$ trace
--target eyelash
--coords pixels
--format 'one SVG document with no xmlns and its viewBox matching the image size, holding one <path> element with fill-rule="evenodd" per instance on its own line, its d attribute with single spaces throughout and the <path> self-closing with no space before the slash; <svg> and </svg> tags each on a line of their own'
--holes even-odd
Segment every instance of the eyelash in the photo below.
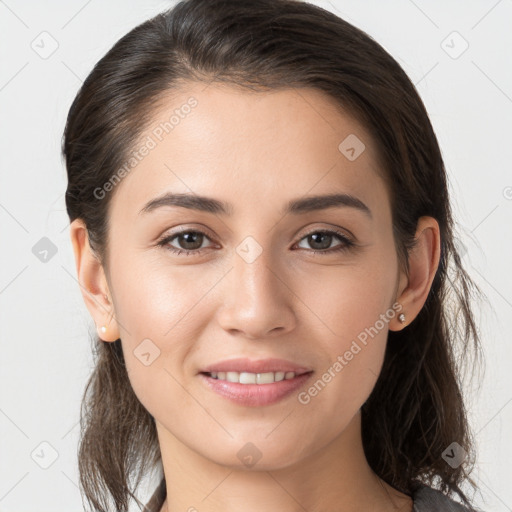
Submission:
<svg viewBox="0 0 512 512">
<path fill-rule="evenodd" d="M 313 234 L 320 233 L 330 235 L 334 235 L 343 243 L 336 247 L 326 250 L 310 250 L 314 256 L 319 255 L 326 255 L 346 251 L 355 246 L 356 244 L 347 237 L 341 232 L 333 230 L 320 230 L 316 229 L 306 234 L 299 240 L 299 242 Z M 184 230 L 169 236 L 167 236 L 157 242 L 157 245 L 166 249 L 177 255 L 185 254 L 185 256 L 192 256 L 196 254 L 201 253 L 204 249 L 187 250 L 183 249 L 177 249 L 171 246 L 167 245 L 170 242 L 181 235 L 193 233 L 203 235 L 209 239 L 207 234 L 200 230 Z"/>
</svg>

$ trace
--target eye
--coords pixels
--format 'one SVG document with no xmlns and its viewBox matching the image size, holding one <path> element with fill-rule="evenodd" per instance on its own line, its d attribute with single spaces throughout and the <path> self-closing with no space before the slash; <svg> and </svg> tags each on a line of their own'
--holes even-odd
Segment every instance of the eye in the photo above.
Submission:
<svg viewBox="0 0 512 512">
<path fill-rule="evenodd" d="M 196 230 L 184 230 L 178 233 L 168 236 L 158 242 L 158 246 L 162 246 L 166 248 L 177 255 L 184 253 L 186 256 L 195 254 L 201 252 L 203 239 L 210 239 L 204 232 Z M 176 239 L 180 247 L 177 248 L 169 244 Z"/>
<path fill-rule="evenodd" d="M 341 232 L 330 230 L 317 230 L 311 232 L 300 240 L 306 240 L 313 248 L 313 253 L 324 254 L 331 254 L 335 252 L 348 250 L 356 244 Z M 338 239 L 341 243 L 333 248 L 329 249 L 334 239 Z"/>
<path fill-rule="evenodd" d="M 178 233 L 173 234 L 164 238 L 157 242 L 158 246 L 164 247 L 168 250 L 177 255 L 183 254 L 187 256 L 193 255 L 201 252 L 204 248 L 202 245 L 205 239 L 210 239 L 203 231 L 197 230 L 183 230 Z M 317 230 L 309 233 L 301 239 L 299 243 L 305 240 L 313 247 L 312 253 L 316 254 L 330 254 L 349 249 L 356 244 L 341 232 L 330 230 Z M 341 243 L 329 249 L 334 239 L 338 239 Z M 178 247 L 171 245 L 171 242 L 177 243 Z"/>
</svg>

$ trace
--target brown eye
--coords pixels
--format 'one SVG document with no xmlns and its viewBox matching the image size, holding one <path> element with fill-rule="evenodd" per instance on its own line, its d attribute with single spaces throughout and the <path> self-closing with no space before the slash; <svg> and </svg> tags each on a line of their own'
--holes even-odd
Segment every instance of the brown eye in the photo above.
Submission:
<svg viewBox="0 0 512 512">
<path fill-rule="evenodd" d="M 321 254 L 331 254 L 335 252 L 346 250 L 355 245 L 350 239 L 340 232 L 328 230 L 316 230 L 304 236 L 301 240 L 306 240 L 311 249 L 311 252 Z M 204 241 L 209 238 L 206 234 L 201 231 L 193 230 L 179 232 L 166 237 L 157 243 L 176 254 L 193 255 L 202 251 L 206 247 L 202 247 Z M 331 246 L 336 238 L 340 243 L 331 248 Z M 307 247 L 301 247 L 301 249 L 307 249 Z M 172 245 L 171 242 L 178 245 Z"/>
<path fill-rule="evenodd" d="M 354 245 L 355 244 L 343 234 L 339 232 L 327 230 L 319 230 L 309 233 L 300 240 L 306 240 L 314 252 L 332 254 L 333 252 L 345 250 Z M 334 239 L 338 239 L 341 243 L 338 244 L 331 248 L 331 245 Z"/>
<path fill-rule="evenodd" d="M 184 231 L 171 235 L 158 242 L 158 244 L 177 254 L 185 253 L 185 255 L 192 255 L 201 251 L 204 240 L 209 238 L 206 234 L 200 231 L 192 230 Z M 171 245 L 171 241 L 178 245 Z"/>
<path fill-rule="evenodd" d="M 203 233 L 195 232 L 187 232 L 175 236 L 173 239 L 176 238 L 181 249 L 190 250 L 195 250 L 200 249 L 205 235 Z"/>
</svg>

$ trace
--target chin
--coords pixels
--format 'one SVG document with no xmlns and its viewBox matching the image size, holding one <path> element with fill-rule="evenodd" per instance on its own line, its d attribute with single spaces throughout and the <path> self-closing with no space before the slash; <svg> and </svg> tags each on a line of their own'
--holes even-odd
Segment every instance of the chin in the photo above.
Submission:
<svg viewBox="0 0 512 512">
<path fill-rule="evenodd" d="M 246 442 L 236 449 L 235 458 L 225 455 L 233 451 L 227 447 L 224 453 L 207 456 L 212 462 L 229 468 L 233 470 L 252 471 L 274 471 L 284 469 L 301 462 L 297 457 L 297 450 L 291 445 L 288 450 L 281 448 L 277 454 L 273 447 L 269 446 L 264 447 L 256 443 Z"/>
</svg>

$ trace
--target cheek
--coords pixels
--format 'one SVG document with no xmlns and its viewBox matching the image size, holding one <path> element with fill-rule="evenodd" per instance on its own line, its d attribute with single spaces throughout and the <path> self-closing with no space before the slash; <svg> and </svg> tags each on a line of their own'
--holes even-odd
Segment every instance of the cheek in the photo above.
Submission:
<svg viewBox="0 0 512 512">
<path fill-rule="evenodd" d="M 388 334 L 388 321 L 384 321 L 386 311 L 394 313 L 392 309 L 383 307 L 384 302 L 385 289 L 381 290 L 382 296 L 378 298 L 379 290 L 374 290 L 375 294 L 369 297 L 357 287 L 352 290 L 348 287 L 343 289 L 350 294 L 343 297 L 338 292 L 336 306 L 327 300 L 323 303 L 322 322 L 330 328 L 321 325 L 316 332 L 316 338 L 319 342 L 319 348 L 324 354 L 323 363 L 316 371 L 315 379 L 311 382 L 309 387 L 302 391 L 298 398 L 299 403 L 305 406 L 307 417 L 306 422 L 315 423 L 314 418 L 322 418 L 328 413 L 330 425 L 327 429 L 327 437 L 334 436 L 348 424 L 372 392 L 383 364 Z"/>
<path fill-rule="evenodd" d="M 112 273 L 112 282 L 118 298 L 116 302 L 116 315 L 123 325 L 121 327 L 122 335 L 134 342 L 142 338 L 152 338 L 167 343 L 176 338 L 176 332 L 183 338 L 184 330 L 197 326 L 197 318 L 196 307 L 207 301 L 207 293 L 221 277 L 220 270 L 206 270 L 206 266 L 186 265 L 178 265 L 167 262 L 161 255 L 151 256 L 140 254 L 139 256 L 117 260 L 116 266 Z M 133 273 L 132 269 L 137 269 L 137 273 Z"/>
<path fill-rule="evenodd" d="M 213 284 L 215 276 L 201 275 L 201 279 L 192 278 L 191 274 L 199 275 L 192 265 L 177 269 L 147 256 L 130 257 L 126 255 L 119 255 L 114 259 L 116 263 L 111 272 L 111 280 L 116 299 L 115 310 L 119 326 L 126 366 L 133 389 L 139 399 L 153 415 L 152 404 L 156 405 L 162 396 L 178 396 L 180 392 L 179 382 L 183 380 L 182 376 L 186 369 L 183 364 L 192 348 L 194 340 L 198 339 L 201 327 L 197 313 L 201 305 L 201 299 Z"/>
<path fill-rule="evenodd" d="M 115 306 L 127 369 L 132 386 L 138 398 L 153 415 L 165 397 L 174 396 L 174 404 L 185 405 L 190 398 L 178 383 L 185 382 L 195 370 L 191 365 L 191 353 L 197 349 L 196 342 L 212 317 L 212 291 L 226 273 L 226 269 L 211 265 L 179 265 L 171 263 L 161 256 L 142 254 L 136 255 L 119 255 L 111 272 L 111 278 L 116 300 Z"/>
<path fill-rule="evenodd" d="M 352 339 L 367 328 L 373 326 L 380 316 L 390 309 L 393 297 L 397 276 L 392 253 L 386 258 L 381 251 L 375 250 L 370 253 L 347 264 L 320 267 L 313 273 L 306 271 L 302 272 L 299 277 L 291 277 L 295 293 L 304 300 L 304 304 L 309 310 L 310 323 L 318 324 L 324 334 L 332 337 L 334 347 L 341 349 Z"/>
<path fill-rule="evenodd" d="M 312 412 L 317 408 L 318 414 L 330 407 L 339 417 L 339 421 L 345 421 L 357 411 L 371 393 L 381 369 L 385 352 L 390 320 L 397 314 L 392 306 L 396 277 L 393 252 L 387 257 L 370 256 L 351 266 L 330 267 L 322 272 L 297 282 L 297 295 L 308 297 L 305 302 L 314 315 L 309 314 L 311 324 L 315 324 L 315 337 L 321 350 L 327 355 L 323 368 L 319 368 L 311 389 L 307 390 L 302 403 L 310 402 Z"/>
</svg>

